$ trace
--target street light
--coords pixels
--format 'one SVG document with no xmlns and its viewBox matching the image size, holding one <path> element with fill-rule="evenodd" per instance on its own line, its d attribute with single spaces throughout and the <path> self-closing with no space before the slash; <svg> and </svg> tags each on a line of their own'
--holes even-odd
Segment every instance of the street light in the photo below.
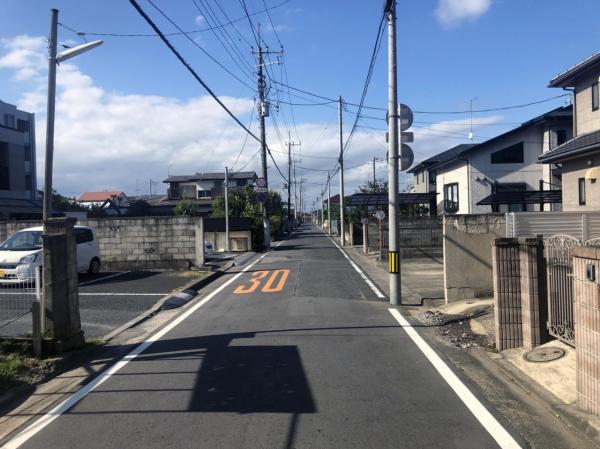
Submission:
<svg viewBox="0 0 600 449">
<path fill-rule="evenodd" d="M 52 183 L 53 161 L 54 131 L 55 107 L 56 75 L 56 66 L 60 63 L 92 49 L 102 44 L 101 40 L 83 44 L 69 49 L 57 54 L 57 41 L 58 9 L 51 9 L 51 25 L 49 43 L 48 95 L 47 100 L 47 120 L 45 162 L 44 197 L 43 210 L 43 220 L 45 221 L 52 216 Z"/>
</svg>

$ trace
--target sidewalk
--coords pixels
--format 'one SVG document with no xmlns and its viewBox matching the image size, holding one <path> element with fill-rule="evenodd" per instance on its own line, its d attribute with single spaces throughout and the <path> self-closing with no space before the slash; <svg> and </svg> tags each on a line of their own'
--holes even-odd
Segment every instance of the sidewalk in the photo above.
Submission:
<svg viewBox="0 0 600 449">
<path fill-rule="evenodd" d="M 600 446 L 600 418 L 580 411 L 576 406 L 576 394 L 575 349 L 555 339 L 537 348 L 534 354 L 543 359 L 547 356 L 564 351 L 564 356 L 550 361 L 537 362 L 526 360 L 527 351 L 522 348 L 507 350 L 500 353 L 495 349 L 495 331 L 493 298 L 471 299 L 444 304 L 443 295 L 443 256 L 405 258 L 402 262 L 402 304 L 408 306 L 405 311 L 425 326 L 433 328 L 435 337 L 446 344 L 470 354 L 484 365 L 490 365 L 496 374 L 518 386 L 525 395 L 534 400 L 569 428 L 574 428 L 591 438 L 596 445 Z M 361 245 L 344 248 L 349 255 L 385 293 L 389 295 L 387 265 L 379 261 L 376 254 L 364 255 Z M 489 378 L 485 382 L 494 381 Z"/>
</svg>

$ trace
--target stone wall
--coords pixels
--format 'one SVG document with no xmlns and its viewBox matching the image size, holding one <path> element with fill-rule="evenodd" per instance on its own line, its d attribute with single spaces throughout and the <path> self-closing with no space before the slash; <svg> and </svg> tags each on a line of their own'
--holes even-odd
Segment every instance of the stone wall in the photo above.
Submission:
<svg viewBox="0 0 600 449">
<path fill-rule="evenodd" d="M 446 303 L 469 298 L 491 296 L 493 291 L 492 258 L 492 240 L 506 236 L 506 223 L 504 214 L 485 214 L 481 215 L 466 215 L 444 216 L 443 227 L 444 273 L 444 286 Z"/>
<path fill-rule="evenodd" d="M 600 248 L 586 247 L 574 248 L 573 269 L 573 296 L 576 361 L 576 379 L 577 405 L 586 412 L 598 415 L 600 410 L 600 284 L 598 276 L 600 276 Z M 592 270 L 594 275 L 590 277 Z"/>
<path fill-rule="evenodd" d="M 201 217 L 178 217 L 155 217 L 107 218 L 80 220 L 76 225 L 91 226 L 96 232 L 100 247 L 102 271 L 148 269 L 186 269 L 193 265 L 201 266 L 204 262 L 203 238 L 203 222 Z M 0 242 L 4 240 L 18 230 L 40 225 L 40 222 L 0 222 Z"/>
</svg>

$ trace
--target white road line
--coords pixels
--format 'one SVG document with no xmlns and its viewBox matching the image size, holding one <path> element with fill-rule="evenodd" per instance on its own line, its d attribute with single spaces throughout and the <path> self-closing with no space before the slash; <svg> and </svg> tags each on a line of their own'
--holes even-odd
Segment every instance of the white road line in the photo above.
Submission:
<svg viewBox="0 0 600 449">
<path fill-rule="evenodd" d="M 110 275 L 100 278 L 77 284 L 80 286 L 88 285 L 93 283 L 112 278 L 123 275 L 131 272 L 129 271 L 125 271 L 123 272 L 122 272 Z"/>
<path fill-rule="evenodd" d="M 81 292 L 80 291 L 79 296 L 165 296 L 169 294 L 167 293 L 116 293 L 88 292 Z"/>
<path fill-rule="evenodd" d="M 71 408 L 96 388 L 107 380 L 139 355 L 154 343 L 160 339 L 186 319 L 197 310 L 212 299 L 241 276 L 248 270 L 270 253 L 265 253 L 229 280 L 212 292 L 173 321 L 162 329 L 151 336 L 120 360 L 53 409 L 40 418 L 9 441 L 1 448 L 6 449 L 14 449 L 18 448 L 56 419 Z M 274 246 L 277 247 L 286 240 L 282 240 Z"/>
<path fill-rule="evenodd" d="M 325 234 L 340 251 L 344 257 L 348 260 L 351 265 L 372 290 L 378 298 L 382 299 L 386 297 L 365 274 L 354 262 L 338 244 L 330 237 Z"/>
<path fill-rule="evenodd" d="M 388 310 L 437 371 L 476 418 L 498 444 L 503 449 L 521 449 L 521 447 L 510 434 L 496 419 L 474 395 L 410 324 L 401 314 L 398 310 L 391 308 Z"/>
</svg>

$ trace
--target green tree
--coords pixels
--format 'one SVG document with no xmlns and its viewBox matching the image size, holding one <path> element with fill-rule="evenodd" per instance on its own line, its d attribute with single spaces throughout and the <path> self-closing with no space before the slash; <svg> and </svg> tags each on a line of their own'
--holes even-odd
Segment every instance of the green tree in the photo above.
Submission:
<svg viewBox="0 0 600 449">
<path fill-rule="evenodd" d="M 252 243 L 255 250 L 262 250 L 263 239 L 262 206 L 256 199 L 252 187 L 249 186 L 242 189 L 230 191 L 228 198 L 229 216 L 237 218 L 246 218 L 250 220 L 251 224 Z M 282 197 L 276 192 L 268 192 L 268 201 L 270 229 L 272 238 L 279 238 L 283 231 L 282 227 L 284 212 Z M 216 198 L 213 202 L 213 217 L 225 217 L 224 202 L 224 198 Z"/>
<path fill-rule="evenodd" d="M 187 199 L 182 199 L 184 200 L 179 201 L 175 207 L 173 211 L 174 215 L 181 216 L 196 216 L 196 208 L 195 204 L 191 201 Z"/>
<path fill-rule="evenodd" d="M 59 211 L 63 212 L 72 211 L 86 211 L 86 208 L 78 204 L 75 198 L 71 198 L 61 195 L 56 191 L 52 189 L 52 205 L 53 209 Z"/>
</svg>

